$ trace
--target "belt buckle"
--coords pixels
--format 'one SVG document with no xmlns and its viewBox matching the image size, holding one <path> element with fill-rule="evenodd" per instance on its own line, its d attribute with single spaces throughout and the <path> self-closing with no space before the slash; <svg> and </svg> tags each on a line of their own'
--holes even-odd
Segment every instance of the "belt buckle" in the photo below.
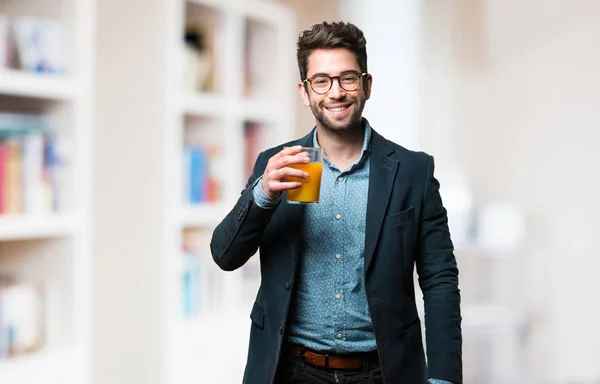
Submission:
<svg viewBox="0 0 600 384">
<path fill-rule="evenodd" d="M 307 349 L 302 347 L 301 346 L 299 354 L 299 358 L 305 363 L 307 363 L 307 356 L 306 358 Z"/>
<path fill-rule="evenodd" d="M 325 357 L 325 361 L 324 366 L 325 368 L 329 368 L 329 356 L 330 355 L 326 354 L 323 356 Z"/>
</svg>

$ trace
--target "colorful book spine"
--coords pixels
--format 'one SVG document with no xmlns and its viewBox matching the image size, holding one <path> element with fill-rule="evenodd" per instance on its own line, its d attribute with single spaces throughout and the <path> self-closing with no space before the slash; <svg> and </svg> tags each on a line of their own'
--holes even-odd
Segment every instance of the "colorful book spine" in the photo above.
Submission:
<svg viewBox="0 0 600 384">
<path fill-rule="evenodd" d="M 57 150 L 57 138 L 51 131 L 42 116 L 5 113 L 0 113 L 0 214 L 44 214 L 59 211 L 58 176 L 61 171 L 62 165 Z"/>
<path fill-rule="evenodd" d="M 214 174 L 211 170 L 211 163 L 213 160 L 210 153 L 203 146 L 197 145 L 187 145 L 185 149 L 184 158 L 184 183 L 185 199 L 187 203 L 195 204 L 218 201 L 220 195 L 219 184 Z"/>
</svg>

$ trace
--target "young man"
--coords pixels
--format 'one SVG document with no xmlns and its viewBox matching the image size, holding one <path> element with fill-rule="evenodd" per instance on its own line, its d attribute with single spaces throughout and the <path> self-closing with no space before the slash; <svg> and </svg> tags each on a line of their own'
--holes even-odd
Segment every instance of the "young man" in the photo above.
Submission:
<svg viewBox="0 0 600 384">
<path fill-rule="evenodd" d="M 211 246 L 214 261 L 224 270 L 238 269 L 260 248 L 262 281 L 251 315 L 251 335 L 244 384 L 289 383 L 339 383 L 412 384 L 462 382 L 462 343 L 458 271 L 437 181 L 434 177 L 433 157 L 410 151 L 387 140 L 377 133 L 361 115 L 371 92 L 372 77 L 367 71 L 366 41 L 361 30 L 349 23 L 321 23 L 299 35 L 297 54 L 301 80 L 298 89 L 305 105 L 310 108 L 316 119 L 316 127 L 304 138 L 267 150 L 259 155 L 247 186 L 233 209 L 214 231 Z M 309 162 L 301 146 L 318 146 L 323 148 L 325 156 L 319 204 L 305 205 L 281 203 L 282 192 L 301 185 L 285 179 L 292 176 L 304 178 L 308 175 L 287 165 Z M 428 360 L 426 364 L 413 282 L 413 271 L 415 264 L 424 297 Z"/>
</svg>

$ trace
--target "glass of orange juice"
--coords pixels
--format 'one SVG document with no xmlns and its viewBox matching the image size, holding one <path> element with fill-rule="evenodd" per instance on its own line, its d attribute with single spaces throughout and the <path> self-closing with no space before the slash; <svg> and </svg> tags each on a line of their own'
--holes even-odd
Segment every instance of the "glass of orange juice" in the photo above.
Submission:
<svg viewBox="0 0 600 384">
<path fill-rule="evenodd" d="M 286 200 L 288 203 L 299 204 L 319 203 L 320 188 L 323 162 L 323 149 L 315 147 L 303 147 L 301 152 L 307 152 L 311 162 L 304 164 L 292 164 L 288 167 L 301 170 L 308 173 L 309 177 L 306 179 L 294 177 L 287 177 L 286 181 L 294 182 L 297 181 L 302 183 L 302 186 L 298 188 L 287 190 L 286 195 Z"/>
</svg>

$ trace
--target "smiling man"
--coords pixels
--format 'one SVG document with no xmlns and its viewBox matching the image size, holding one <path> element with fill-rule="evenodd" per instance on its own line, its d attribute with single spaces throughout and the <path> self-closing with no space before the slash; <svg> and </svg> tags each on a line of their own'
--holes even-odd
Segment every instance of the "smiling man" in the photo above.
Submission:
<svg viewBox="0 0 600 384">
<path fill-rule="evenodd" d="M 373 78 L 367 71 L 366 40 L 361 30 L 349 23 L 324 23 L 299 34 L 297 55 L 301 81 L 297 86 L 304 103 L 317 119 L 315 128 L 304 138 L 264 151 L 259 155 L 248 183 L 236 205 L 214 231 L 211 246 L 214 261 L 224 270 L 236 270 L 260 249 L 262 282 L 250 316 L 252 321 L 249 351 L 244 380 L 248 384 L 290 383 L 303 384 L 353 383 L 378 384 L 462 383 L 462 342 L 458 270 L 431 156 L 403 148 L 379 135 L 361 115 L 370 96 Z M 289 166 L 309 162 L 301 147 L 322 147 L 325 154 L 319 204 L 295 205 L 280 202 L 284 192 L 302 184 L 285 180 L 290 177 L 308 178 L 308 174 Z M 424 299 L 427 348 L 427 363 L 425 358 L 420 321 L 417 311 L 413 277 L 415 265 Z"/>
</svg>

